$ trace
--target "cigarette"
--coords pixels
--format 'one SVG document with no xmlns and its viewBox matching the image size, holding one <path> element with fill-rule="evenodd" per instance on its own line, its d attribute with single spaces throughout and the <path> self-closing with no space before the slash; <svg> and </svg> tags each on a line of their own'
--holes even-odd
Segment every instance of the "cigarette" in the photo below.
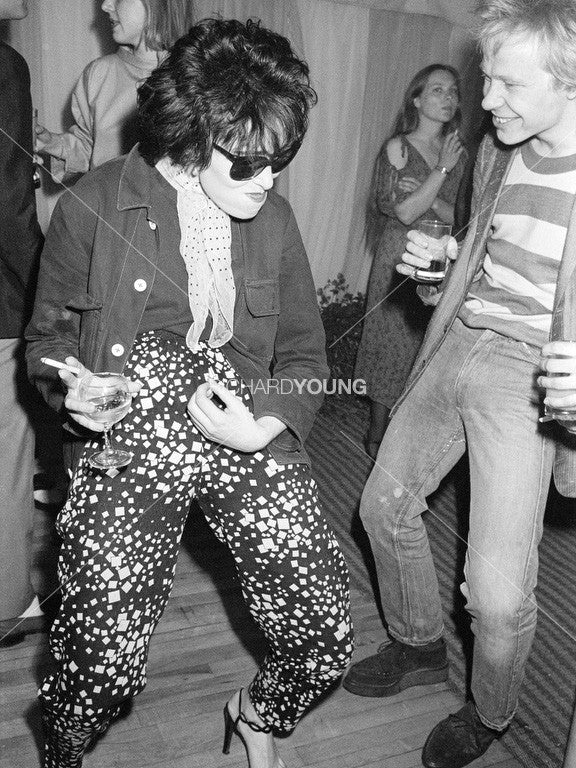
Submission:
<svg viewBox="0 0 576 768">
<path fill-rule="evenodd" d="M 42 357 L 41 362 L 49 366 L 59 369 L 68 371 L 77 375 L 80 371 L 80 369 L 55 360 L 47 357 Z"/>
</svg>

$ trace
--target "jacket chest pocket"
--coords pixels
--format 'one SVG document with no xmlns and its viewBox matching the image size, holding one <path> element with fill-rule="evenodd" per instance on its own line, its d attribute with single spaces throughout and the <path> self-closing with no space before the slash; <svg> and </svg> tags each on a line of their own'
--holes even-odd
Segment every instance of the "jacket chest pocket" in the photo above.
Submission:
<svg viewBox="0 0 576 768">
<path fill-rule="evenodd" d="M 246 305 L 249 311 L 252 316 L 257 318 L 278 315 L 280 311 L 279 292 L 279 288 L 278 281 L 273 279 L 265 280 L 245 280 Z"/>
<path fill-rule="evenodd" d="M 244 280 L 244 292 L 245 306 L 238 319 L 239 323 L 235 324 L 235 333 L 239 338 L 244 349 L 250 350 L 251 354 L 259 358 L 268 367 L 273 357 L 280 312 L 280 298 L 278 281 L 273 279 L 263 280 Z"/>
</svg>

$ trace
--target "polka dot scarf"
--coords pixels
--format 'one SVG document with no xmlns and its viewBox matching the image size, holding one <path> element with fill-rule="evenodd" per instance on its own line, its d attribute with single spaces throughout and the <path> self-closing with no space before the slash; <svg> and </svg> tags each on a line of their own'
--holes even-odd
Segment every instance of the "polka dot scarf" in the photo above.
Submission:
<svg viewBox="0 0 576 768">
<path fill-rule="evenodd" d="M 192 351 L 196 351 L 201 334 L 205 327 L 208 313 L 212 316 L 212 327 L 208 343 L 211 347 L 220 347 L 230 339 L 233 333 L 234 306 L 236 293 L 231 264 L 231 228 L 230 217 L 215 205 L 202 189 L 198 178 L 180 167 L 173 165 L 168 158 L 162 158 L 155 167 L 177 191 L 177 209 L 181 233 L 180 250 L 186 266 L 188 277 L 188 294 L 190 307 L 194 320 L 186 336 L 186 344 Z"/>
</svg>

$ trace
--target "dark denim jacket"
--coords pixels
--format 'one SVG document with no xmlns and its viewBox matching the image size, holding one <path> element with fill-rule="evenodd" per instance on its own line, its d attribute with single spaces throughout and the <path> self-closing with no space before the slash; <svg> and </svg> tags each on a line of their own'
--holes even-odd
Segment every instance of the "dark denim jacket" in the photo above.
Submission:
<svg viewBox="0 0 576 768">
<path fill-rule="evenodd" d="M 55 371 L 40 363 L 42 355 L 61 360 L 72 354 L 90 369 L 121 371 L 133 345 L 157 270 L 161 269 L 163 254 L 179 251 L 180 236 L 175 191 L 156 170 L 145 164 L 135 147 L 129 155 L 107 163 L 81 179 L 71 192 L 64 194 L 55 208 L 42 255 L 34 313 L 26 332 L 29 374 L 53 408 L 60 410 L 64 396 Z M 327 375 L 324 334 L 309 266 L 295 219 L 287 201 L 271 191 L 265 205 L 252 221 L 232 221 L 232 267 L 237 291 L 233 338 L 221 349 L 243 380 L 253 382 L 254 416 L 274 415 L 289 427 L 268 446 L 280 463 L 308 461 L 303 446 L 323 397 L 317 385 L 295 387 L 304 380 L 323 380 Z M 279 385 L 270 391 L 254 382 L 276 379 Z"/>
<path fill-rule="evenodd" d="M 29 318 L 36 270 L 43 239 L 41 230 L 37 220 L 35 195 L 33 183 L 32 148 L 32 106 L 30 92 L 30 78 L 27 65 L 23 58 L 9 46 L 0 42 L 0 338 L 18 338 L 22 336 L 26 322 Z"/>
</svg>

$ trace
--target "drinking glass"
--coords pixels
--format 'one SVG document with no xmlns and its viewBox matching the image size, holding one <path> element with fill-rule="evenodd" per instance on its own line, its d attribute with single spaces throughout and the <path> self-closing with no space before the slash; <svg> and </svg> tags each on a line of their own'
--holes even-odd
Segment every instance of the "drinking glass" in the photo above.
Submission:
<svg viewBox="0 0 576 768">
<path fill-rule="evenodd" d="M 104 434 L 105 448 L 89 457 L 90 466 L 100 469 L 105 469 L 123 467 L 130 463 L 133 457 L 132 453 L 124 450 L 112 447 L 109 433 L 112 426 L 119 421 L 127 414 L 131 407 L 132 395 L 129 390 L 129 380 L 121 374 L 109 372 L 91 373 L 81 380 L 79 386 L 79 396 L 82 400 L 93 403 L 95 407 L 94 412 L 88 414 L 91 419 L 104 425 Z"/>
<path fill-rule="evenodd" d="M 419 282 L 434 283 L 440 282 L 444 278 L 446 273 L 447 255 L 447 246 L 451 233 L 452 226 L 442 221 L 434 220 L 423 220 L 418 226 L 418 231 L 424 233 L 429 238 L 428 251 L 431 256 L 431 262 L 429 266 L 425 268 L 419 268 L 414 271 L 413 279 Z"/>
<path fill-rule="evenodd" d="M 541 422 L 546 421 L 555 420 L 561 422 L 571 421 L 576 423 L 576 406 L 558 407 L 551 406 L 545 403 L 544 406 L 544 416 L 539 419 Z M 572 374 L 561 372 L 547 372 L 545 376 L 552 377 L 557 377 L 568 376 Z M 564 355 L 557 353 L 552 357 L 562 359 L 570 358 L 572 355 Z M 575 390 L 565 390 L 562 394 L 576 394 Z"/>
</svg>

